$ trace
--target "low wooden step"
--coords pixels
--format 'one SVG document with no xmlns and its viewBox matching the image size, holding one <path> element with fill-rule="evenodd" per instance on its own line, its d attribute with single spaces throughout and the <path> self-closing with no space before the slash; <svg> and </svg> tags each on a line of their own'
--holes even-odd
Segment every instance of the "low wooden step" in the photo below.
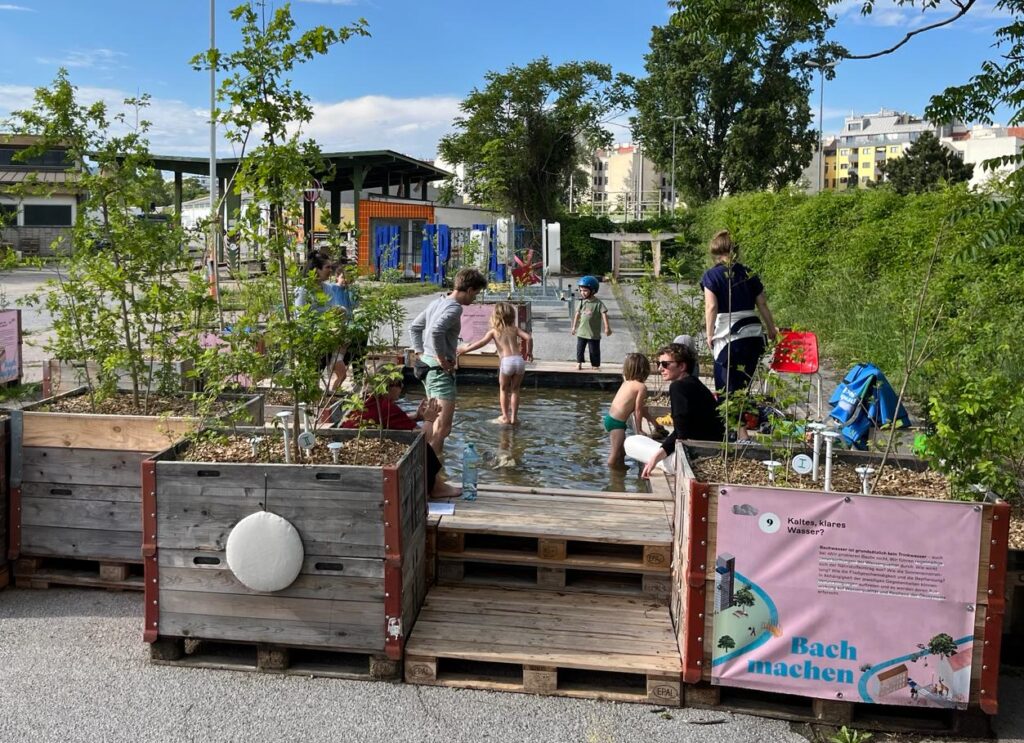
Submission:
<svg viewBox="0 0 1024 743">
<path fill-rule="evenodd" d="M 406 645 L 405 680 L 412 683 L 669 705 L 680 705 L 681 663 L 667 607 L 646 599 L 581 593 L 567 594 L 541 590 L 485 588 L 462 585 L 432 588 Z"/>
<path fill-rule="evenodd" d="M 629 546 L 637 566 L 668 569 L 671 550 L 671 505 L 665 502 L 616 498 L 560 496 L 556 495 L 493 492 L 480 492 L 477 501 L 457 501 L 454 514 L 443 516 L 439 525 L 438 552 L 460 552 L 466 549 L 466 535 L 518 537 L 528 540 L 513 548 L 521 552 L 533 552 L 539 559 L 563 561 L 575 554 L 602 555 L 602 545 Z M 622 547 L 609 548 L 610 557 L 622 558 Z M 487 539 L 478 539 L 475 548 L 487 548 Z M 501 549 L 510 549 L 508 541 Z"/>
</svg>

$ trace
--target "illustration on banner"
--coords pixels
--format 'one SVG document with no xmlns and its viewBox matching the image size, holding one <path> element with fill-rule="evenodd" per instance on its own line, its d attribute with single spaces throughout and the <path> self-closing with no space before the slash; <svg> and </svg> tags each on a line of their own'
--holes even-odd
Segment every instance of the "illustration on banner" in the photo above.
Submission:
<svg viewBox="0 0 1024 743">
<path fill-rule="evenodd" d="M 852 498 L 799 491 L 727 488 L 719 499 L 717 552 L 714 567 L 712 683 L 826 698 L 900 705 L 965 708 L 969 699 L 981 515 L 967 504 L 915 502 L 913 512 L 903 500 L 864 497 Z M 966 539 L 936 542 L 932 536 L 951 528 Z"/>
</svg>

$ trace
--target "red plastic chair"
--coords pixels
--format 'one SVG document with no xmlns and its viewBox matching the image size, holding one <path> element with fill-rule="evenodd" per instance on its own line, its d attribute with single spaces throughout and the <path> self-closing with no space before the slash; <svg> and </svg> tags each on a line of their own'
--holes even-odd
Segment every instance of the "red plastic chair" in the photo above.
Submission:
<svg viewBox="0 0 1024 743">
<path fill-rule="evenodd" d="M 780 329 L 778 341 L 769 365 L 769 373 L 806 375 L 814 377 L 817 393 L 817 415 L 822 415 L 822 404 L 821 377 L 819 373 L 819 359 L 817 338 L 813 332 L 787 329 Z"/>
</svg>

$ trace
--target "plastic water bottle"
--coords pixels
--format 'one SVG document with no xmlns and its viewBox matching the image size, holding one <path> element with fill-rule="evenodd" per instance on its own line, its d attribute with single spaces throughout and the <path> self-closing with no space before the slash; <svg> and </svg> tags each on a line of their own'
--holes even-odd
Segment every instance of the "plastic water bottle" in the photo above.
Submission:
<svg viewBox="0 0 1024 743">
<path fill-rule="evenodd" d="M 477 496 L 478 472 L 478 465 L 480 457 L 473 443 L 468 443 L 465 448 L 463 453 L 462 468 L 462 489 L 463 499 L 468 500 L 475 500 Z"/>
</svg>

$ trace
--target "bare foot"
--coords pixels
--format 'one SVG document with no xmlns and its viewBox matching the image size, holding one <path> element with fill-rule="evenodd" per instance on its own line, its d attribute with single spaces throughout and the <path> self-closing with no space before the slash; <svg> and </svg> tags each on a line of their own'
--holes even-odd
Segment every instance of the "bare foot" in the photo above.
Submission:
<svg viewBox="0 0 1024 743">
<path fill-rule="evenodd" d="M 577 365 L 577 370 L 582 370 L 582 365 L 581 363 Z"/>
<path fill-rule="evenodd" d="M 510 422 L 508 418 L 506 416 L 502 415 L 495 419 L 495 422 L 502 424 L 507 424 Z"/>
<path fill-rule="evenodd" d="M 461 487 L 457 486 L 438 480 L 429 495 L 429 499 L 436 500 L 460 497 L 462 493 Z"/>
</svg>

